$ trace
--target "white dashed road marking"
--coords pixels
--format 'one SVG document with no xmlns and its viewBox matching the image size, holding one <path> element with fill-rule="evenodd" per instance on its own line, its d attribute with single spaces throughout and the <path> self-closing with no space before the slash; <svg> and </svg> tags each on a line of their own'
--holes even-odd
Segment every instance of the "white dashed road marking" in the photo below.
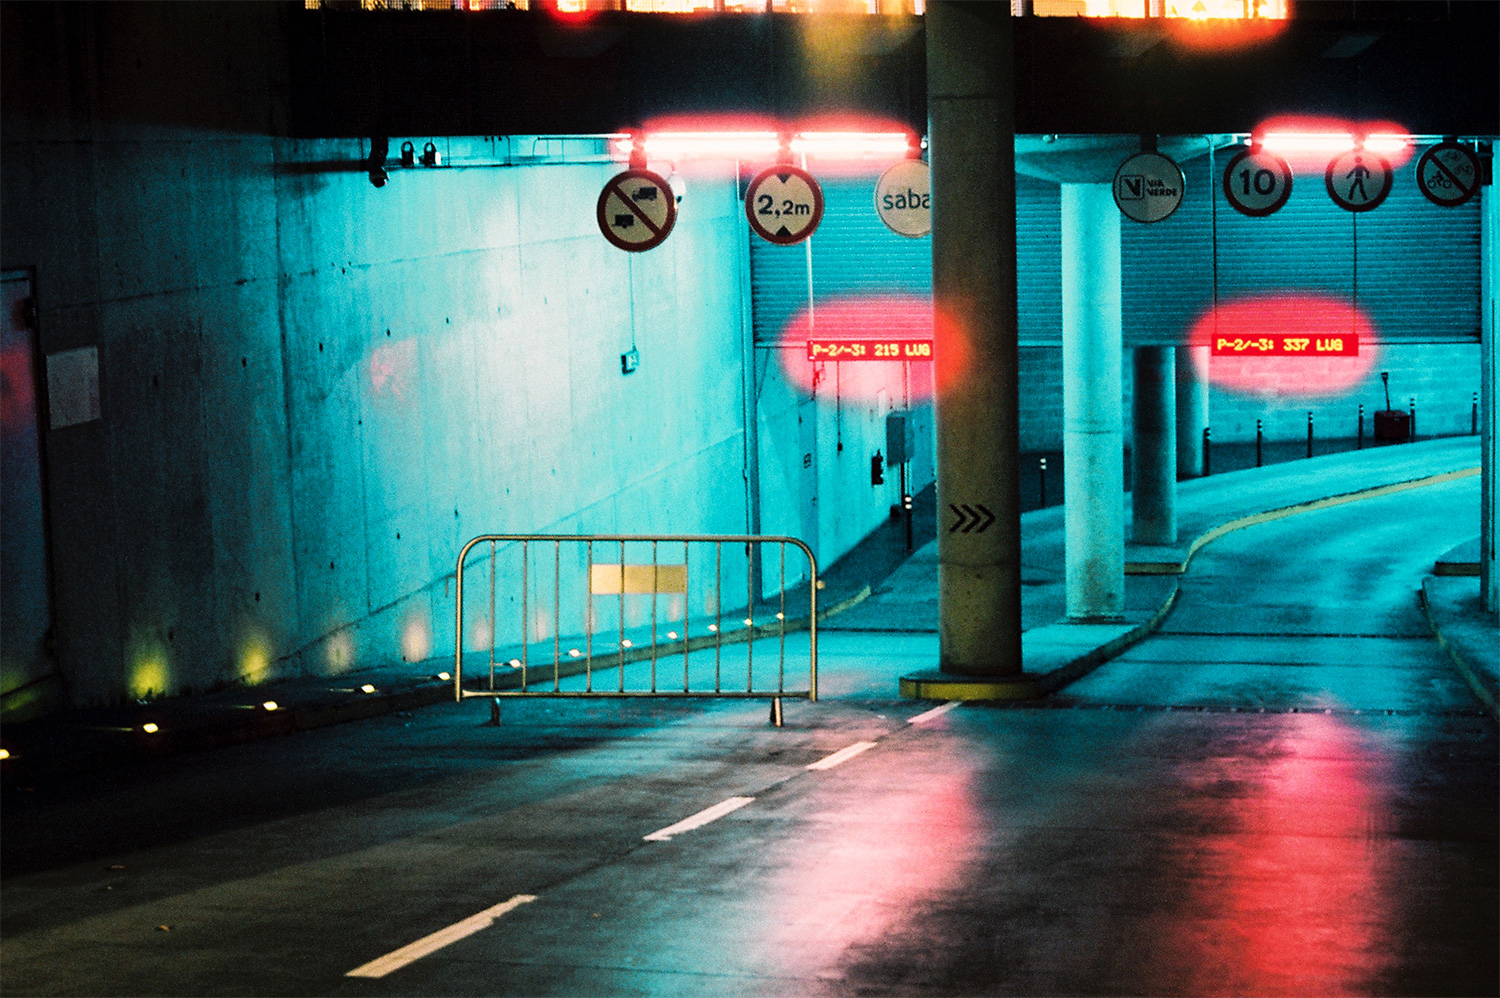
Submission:
<svg viewBox="0 0 1500 998">
<path fill-rule="evenodd" d="M 825 770 L 830 769 L 874 747 L 876 743 L 868 741 L 861 741 L 852 744 L 826 757 L 806 766 L 806 770 Z"/>
<path fill-rule="evenodd" d="M 346 977 L 381 978 L 427 955 L 490 926 L 499 918 L 523 904 L 536 900 L 536 896 L 520 894 L 443 929 L 347 972 Z"/>
<path fill-rule="evenodd" d="M 644 841 L 668 841 L 675 835 L 701 827 L 752 802 L 756 798 L 750 797 L 731 797 L 676 823 L 644 836 Z"/>
<path fill-rule="evenodd" d="M 908 719 L 907 724 L 916 724 L 931 720 L 946 713 L 962 703 L 960 700 L 952 700 L 931 709 Z"/>
</svg>

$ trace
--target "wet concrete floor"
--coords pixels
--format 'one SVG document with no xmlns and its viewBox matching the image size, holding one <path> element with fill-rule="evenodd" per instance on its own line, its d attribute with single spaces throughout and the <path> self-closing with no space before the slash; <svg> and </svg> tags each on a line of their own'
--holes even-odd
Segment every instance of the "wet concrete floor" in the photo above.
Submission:
<svg viewBox="0 0 1500 998">
<path fill-rule="evenodd" d="M 1462 995 L 1500 992 L 1500 745 L 1493 720 L 1476 703 L 1426 629 L 1414 592 L 1435 559 L 1470 533 L 1479 482 L 1466 479 L 1245 528 L 1200 552 L 1161 631 L 1055 696 L 1033 705 L 941 705 L 897 700 L 895 678 L 936 659 L 931 631 L 828 631 L 822 640 L 825 699 L 786 705 L 786 727 L 768 727 L 763 703 L 536 701 L 504 705 L 501 728 L 485 727 L 485 705 L 441 706 L 7 794 L 0 985 L 7 994 L 963 995 L 1000 994 Z"/>
</svg>

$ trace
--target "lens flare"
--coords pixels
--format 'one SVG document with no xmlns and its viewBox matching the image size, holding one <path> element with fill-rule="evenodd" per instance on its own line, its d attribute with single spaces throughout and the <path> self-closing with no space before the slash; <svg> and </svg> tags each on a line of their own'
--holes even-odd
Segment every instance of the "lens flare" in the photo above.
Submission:
<svg viewBox="0 0 1500 998">
<path fill-rule="evenodd" d="M 1286 398 L 1330 398 L 1348 394 L 1366 378 L 1380 354 L 1375 328 L 1363 311 L 1349 301 L 1314 292 L 1248 296 L 1222 303 L 1201 315 L 1190 330 L 1186 345 L 1211 348 L 1225 341 L 1259 341 L 1294 334 L 1314 341 L 1358 339 L 1358 355 L 1219 355 L 1210 357 L 1208 369 L 1198 373 L 1216 387 L 1242 395 Z"/>
<path fill-rule="evenodd" d="M 1403 126 L 1390 120 L 1359 121 L 1325 116 L 1283 115 L 1268 119 L 1252 130 L 1252 143 L 1283 157 L 1295 169 L 1320 173 L 1332 157 L 1357 149 L 1377 153 L 1389 162 L 1394 171 L 1410 159 L 1414 145 L 1412 137 Z"/>
<path fill-rule="evenodd" d="M 804 392 L 857 401 L 909 398 L 913 405 L 931 398 L 934 391 L 934 367 L 949 371 L 955 353 L 951 351 L 946 357 L 935 346 L 933 359 L 865 359 L 855 363 L 840 363 L 831 360 L 809 361 L 807 342 L 836 343 L 923 342 L 933 340 L 935 331 L 933 304 L 928 296 L 885 296 L 828 299 L 795 314 L 782 330 L 779 355 L 787 382 Z"/>
</svg>

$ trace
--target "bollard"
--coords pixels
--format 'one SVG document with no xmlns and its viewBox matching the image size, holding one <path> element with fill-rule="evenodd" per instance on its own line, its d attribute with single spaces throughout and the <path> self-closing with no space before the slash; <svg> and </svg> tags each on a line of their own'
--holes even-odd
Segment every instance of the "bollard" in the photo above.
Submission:
<svg viewBox="0 0 1500 998">
<path fill-rule="evenodd" d="M 1262 454 L 1263 424 L 1261 419 L 1257 419 L 1256 436 L 1256 456 L 1255 467 L 1258 468 L 1262 467 Z"/>
<path fill-rule="evenodd" d="M 1039 508 L 1045 508 L 1047 505 L 1046 482 L 1047 462 L 1046 456 L 1039 457 Z"/>
<path fill-rule="evenodd" d="M 1202 445 L 1202 451 L 1203 475 L 1206 477 L 1211 474 L 1211 434 L 1210 427 L 1205 426 L 1203 430 Z"/>
<path fill-rule="evenodd" d="M 1364 405 L 1360 404 L 1358 408 L 1357 450 L 1362 450 L 1364 431 Z"/>
<path fill-rule="evenodd" d="M 1408 442 L 1414 442 L 1416 438 L 1416 413 L 1415 398 L 1411 397 L 1409 403 L 1409 429 Z"/>
<path fill-rule="evenodd" d="M 490 720 L 487 722 L 488 726 L 499 727 L 501 722 L 500 711 L 500 699 L 496 697 L 491 699 L 490 708 Z"/>
<path fill-rule="evenodd" d="M 1313 455 L 1313 443 L 1314 429 L 1313 420 L 1314 422 L 1313 412 L 1309 410 L 1307 414 L 1307 443 L 1306 456 L 1310 459 Z"/>
<path fill-rule="evenodd" d="M 773 726 L 779 728 L 783 726 L 783 715 L 781 698 L 776 697 L 771 700 L 771 704 L 769 718 L 769 723 Z"/>
<path fill-rule="evenodd" d="M 1478 435 L 1478 419 L 1479 395 L 1476 391 L 1472 396 L 1471 411 L 1471 435 Z"/>
</svg>

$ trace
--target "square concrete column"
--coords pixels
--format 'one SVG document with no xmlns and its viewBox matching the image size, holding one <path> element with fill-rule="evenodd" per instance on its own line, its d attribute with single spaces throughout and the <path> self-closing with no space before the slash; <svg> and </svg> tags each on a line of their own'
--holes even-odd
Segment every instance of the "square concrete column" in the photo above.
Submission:
<svg viewBox="0 0 1500 998">
<path fill-rule="evenodd" d="M 1201 477 L 1204 473 L 1202 441 L 1203 431 L 1209 424 L 1208 367 L 1210 359 L 1210 347 L 1184 345 L 1175 348 L 1176 387 L 1176 447 L 1177 477 L 1183 479 Z"/>
<path fill-rule="evenodd" d="M 1124 611 L 1123 444 L 1121 373 L 1122 335 L 1120 213 L 1113 199 L 1111 182 L 1099 183 L 1064 183 L 1061 188 L 1061 230 L 1064 418 L 1065 582 L 1067 616 L 1078 621 L 1119 620 Z"/>
<path fill-rule="evenodd" d="M 1174 544 L 1177 538 L 1175 507 L 1177 461 L 1175 349 L 1171 347 L 1149 346 L 1133 349 L 1132 541 L 1142 544 Z"/>
<path fill-rule="evenodd" d="M 1018 480 L 1018 383 L 1013 96 L 1010 5 L 934 2 L 925 15 L 931 172 L 933 281 L 935 332 L 939 618 L 939 670 L 901 679 L 903 695 L 923 697 L 999 698 L 1035 695 L 1034 682 L 1021 676 L 1020 515 Z"/>
</svg>

